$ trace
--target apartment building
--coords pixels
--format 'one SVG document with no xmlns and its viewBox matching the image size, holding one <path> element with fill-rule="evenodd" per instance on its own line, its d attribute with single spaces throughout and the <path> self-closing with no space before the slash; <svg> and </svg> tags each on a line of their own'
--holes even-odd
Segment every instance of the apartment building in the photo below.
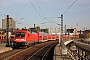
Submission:
<svg viewBox="0 0 90 60">
<path fill-rule="evenodd" d="M 15 29 L 16 27 L 16 23 L 13 19 L 13 18 L 10 17 L 9 20 L 9 29 Z M 2 20 L 2 29 L 7 29 L 7 18 L 3 19 Z"/>
</svg>

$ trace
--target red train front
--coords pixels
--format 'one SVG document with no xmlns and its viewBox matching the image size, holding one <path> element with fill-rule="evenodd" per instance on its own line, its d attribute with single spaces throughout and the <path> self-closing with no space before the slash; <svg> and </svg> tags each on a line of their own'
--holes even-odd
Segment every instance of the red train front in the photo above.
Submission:
<svg viewBox="0 0 90 60">
<path fill-rule="evenodd" d="M 15 38 L 16 39 L 12 40 L 12 47 L 20 47 L 27 46 L 32 43 L 37 42 L 38 42 L 38 34 L 37 33 L 33 33 L 33 34 L 26 30 L 17 30 L 15 33 Z"/>
</svg>

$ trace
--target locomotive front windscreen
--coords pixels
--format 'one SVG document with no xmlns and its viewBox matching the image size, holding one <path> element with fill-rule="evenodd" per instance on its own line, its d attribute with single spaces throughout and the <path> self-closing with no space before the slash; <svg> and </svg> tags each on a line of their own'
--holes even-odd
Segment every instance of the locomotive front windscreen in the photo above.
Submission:
<svg viewBox="0 0 90 60">
<path fill-rule="evenodd" d="M 16 37 L 25 37 L 25 32 L 17 32 L 16 35 Z"/>
</svg>

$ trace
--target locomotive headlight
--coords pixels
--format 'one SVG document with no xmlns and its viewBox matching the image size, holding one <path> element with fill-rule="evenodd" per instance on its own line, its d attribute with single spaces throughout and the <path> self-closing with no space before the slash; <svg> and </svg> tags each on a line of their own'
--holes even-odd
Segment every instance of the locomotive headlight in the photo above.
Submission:
<svg viewBox="0 0 90 60">
<path fill-rule="evenodd" d="M 20 39 L 23 41 L 25 39 Z"/>
<path fill-rule="evenodd" d="M 27 41 L 25 39 L 21 39 L 21 41 Z"/>
<path fill-rule="evenodd" d="M 27 41 L 24 39 L 17 39 L 14 41 Z"/>
<path fill-rule="evenodd" d="M 18 40 L 20 39 L 15 39 Z"/>
</svg>

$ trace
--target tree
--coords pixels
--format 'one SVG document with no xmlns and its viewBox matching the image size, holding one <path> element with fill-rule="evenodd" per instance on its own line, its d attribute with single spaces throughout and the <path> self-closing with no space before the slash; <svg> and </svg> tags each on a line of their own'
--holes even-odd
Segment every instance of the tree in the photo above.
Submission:
<svg viewBox="0 0 90 60">
<path fill-rule="evenodd" d="M 49 33 L 49 28 L 46 28 L 46 33 Z"/>
<path fill-rule="evenodd" d="M 29 29 L 27 30 L 31 32 L 31 28 L 27 28 Z"/>
<path fill-rule="evenodd" d="M 38 26 L 37 25 L 36 30 L 40 32 L 40 26 Z"/>
<path fill-rule="evenodd" d="M 19 28 L 16 29 L 19 30 Z"/>
<path fill-rule="evenodd" d="M 89 33 L 85 36 L 88 38 L 90 38 L 90 33 Z"/>
</svg>

